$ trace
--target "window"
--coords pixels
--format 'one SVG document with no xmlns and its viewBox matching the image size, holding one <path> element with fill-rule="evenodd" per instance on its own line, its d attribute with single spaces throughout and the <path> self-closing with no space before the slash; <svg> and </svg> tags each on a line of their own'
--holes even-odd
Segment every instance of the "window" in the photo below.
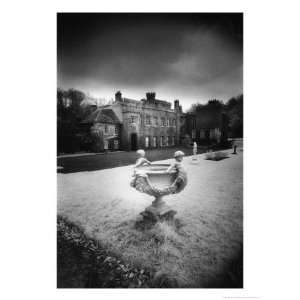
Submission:
<svg viewBox="0 0 300 300">
<path fill-rule="evenodd" d="M 221 134 L 221 132 L 219 128 L 216 128 L 215 131 L 216 138 L 218 142 L 220 142 Z"/>
<path fill-rule="evenodd" d="M 108 127 L 109 126 L 105 125 L 104 130 L 105 133 L 108 133 Z"/>
<path fill-rule="evenodd" d="M 215 139 L 215 130 L 214 129 L 210 129 L 209 138 L 212 139 L 210 140 Z"/>
<path fill-rule="evenodd" d="M 115 150 L 119 149 L 119 141 L 118 140 L 114 140 L 114 148 Z"/>
<path fill-rule="evenodd" d="M 205 139 L 208 140 L 209 140 L 209 136 L 210 130 L 209 129 L 205 129 Z"/>
<path fill-rule="evenodd" d="M 161 126 L 165 126 L 166 124 L 165 118 L 163 116 L 161 119 Z"/>
<path fill-rule="evenodd" d="M 160 139 L 160 147 L 163 147 L 163 142 L 164 136 L 161 136 Z"/>
<path fill-rule="evenodd" d="M 205 131 L 206 130 L 202 129 L 200 131 L 200 139 L 205 139 Z"/>
<path fill-rule="evenodd" d="M 158 117 L 154 117 L 154 125 L 157 126 L 158 126 Z"/>
<path fill-rule="evenodd" d="M 115 127 L 113 126 L 109 126 L 109 133 L 110 135 L 114 135 L 115 129 Z"/>
<path fill-rule="evenodd" d="M 108 140 L 105 139 L 104 142 L 104 149 L 107 150 L 108 150 L 108 146 L 109 146 Z"/>
<path fill-rule="evenodd" d="M 172 121 L 172 125 L 175 126 L 176 126 L 176 119 L 173 119 Z"/>
<path fill-rule="evenodd" d="M 166 139 L 166 146 L 169 146 L 170 144 L 170 136 L 167 136 Z"/>
<path fill-rule="evenodd" d="M 192 131 L 192 139 L 195 139 L 196 137 L 196 130 L 194 128 Z"/>
<path fill-rule="evenodd" d="M 166 122 L 167 120 L 166 125 L 167 126 L 169 126 L 170 125 L 169 120 L 167 117 Z"/>
<path fill-rule="evenodd" d="M 172 136 L 172 146 L 176 145 L 175 144 L 175 136 Z"/>
<path fill-rule="evenodd" d="M 146 118 L 146 125 L 151 125 L 151 119 L 149 115 L 147 115 Z"/>
<path fill-rule="evenodd" d="M 157 138 L 155 135 L 153 138 L 153 147 L 157 147 Z"/>
<path fill-rule="evenodd" d="M 117 126 L 114 127 L 115 131 L 116 136 L 118 134 L 118 130 Z"/>
<path fill-rule="evenodd" d="M 147 135 L 145 138 L 145 148 L 148 148 L 149 146 L 149 138 Z"/>
<path fill-rule="evenodd" d="M 130 116 L 129 123 L 135 123 L 135 116 Z"/>
</svg>

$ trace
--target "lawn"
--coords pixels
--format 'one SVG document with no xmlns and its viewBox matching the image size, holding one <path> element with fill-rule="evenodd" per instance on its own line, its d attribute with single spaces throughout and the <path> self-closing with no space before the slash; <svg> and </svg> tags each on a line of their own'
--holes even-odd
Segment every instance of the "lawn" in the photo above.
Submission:
<svg viewBox="0 0 300 300">
<path fill-rule="evenodd" d="M 60 173 L 70 173 L 88 171 L 93 171 L 123 166 L 134 164 L 136 160 L 136 151 L 123 151 L 121 152 L 110 152 L 107 154 L 102 154 L 104 153 L 86 155 L 63 157 L 58 157 L 57 161 L 57 165 L 60 167 L 58 171 Z M 150 149 L 146 151 L 147 157 L 150 161 L 161 160 L 172 158 L 175 151 L 181 150 L 187 154 L 185 155 L 192 155 L 192 148 L 180 147 L 169 147 L 171 148 L 159 149 Z M 206 151 L 206 147 L 199 147 L 198 153 L 202 153 Z"/>
<path fill-rule="evenodd" d="M 218 161 L 205 160 L 203 155 L 198 155 L 198 162 L 194 164 L 191 157 L 184 158 L 184 165 L 188 174 L 188 186 L 179 194 L 165 197 L 166 202 L 178 211 L 175 224 L 159 223 L 152 228 L 144 231 L 138 230 L 134 226 L 136 218 L 153 199 L 149 196 L 138 192 L 129 186 L 132 172 L 132 166 L 126 166 L 103 170 L 65 174 L 58 174 L 58 214 L 81 227 L 86 235 L 101 242 L 105 246 L 127 263 L 166 274 L 177 281 L 180 287 L 224 287 L 224 276 L 236 276 L 230 271 L 234 262 L 241 259 L 243 244 L 243 205 L 242 194 L 243 154 L 231 155 L 232 150 L 228 150 L 229 158 Z M 240 278 L 233 278 L 233 281 L 240 281 Z M 165 163 L 172 160 L 164 160 Z"/>
</svg>

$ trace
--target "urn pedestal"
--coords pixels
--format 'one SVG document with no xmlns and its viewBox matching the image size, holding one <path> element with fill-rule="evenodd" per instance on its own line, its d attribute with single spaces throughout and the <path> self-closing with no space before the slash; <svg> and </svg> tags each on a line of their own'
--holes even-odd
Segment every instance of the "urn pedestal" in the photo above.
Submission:
<svg viewBox="0 0 300 300">
<path fill-rule="evenodd" d="M 163 197 L 171 194 L 176 193 L 176 185 L 173 184 L 176 179 L 177 171 L 166 172 L 170 165 L 166 164 L 151 164 L 153 165 L 141 167 L 139 170 L 140 174 L 144 174 L 137 179 L 137 182 L 134 187 L 139 191 L 150 195 L 155 197 L 155 199 L 150 206 L 147 207 L 144 211 L 140 213 L 141 217 L 140 222 L 145 222 L 149 221 L 153 223 L 160 221 L 168 220 L 172 220 L 177 212 L 169 206 L 163 201 Z"/>
<path fill-rule="evenodd" d="M 162 196 L 155 198 L 155 200 L 151 203 L 153 204 L 149 206 L 140 214 L 143 216 L 144 220 L 150 219 L 156 222 L 158 221 L 171 220 L 173 219 L 177 212 L 178 211 L 174 210 L 169 206 L 162 200 Z"/>
</svg>

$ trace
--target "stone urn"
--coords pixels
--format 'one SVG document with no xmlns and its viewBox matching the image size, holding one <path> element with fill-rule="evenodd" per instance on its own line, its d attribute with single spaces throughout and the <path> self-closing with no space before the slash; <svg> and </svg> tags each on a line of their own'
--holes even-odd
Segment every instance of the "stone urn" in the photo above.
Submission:
<svg viewBox="0 0 300 300">
<path fill-rule="evenodd" d="M 162 220 L 168 220 L 172 219 L 177 212 L 167 205 L 163 199 L 164 196 L 177 193 L 179 190 L 177 186 L 173 184 L 177 177 L 177 173 L 174 169 L 174 171 L 167 172 L 167 169 L 171 166 L 168 164 L 151 164 L 153 165 L 143 166 L 139 168 L 139 172 L 144 175 L 138 176 L 135 180 L 134 184 L 131 184 L 135 189 L 141 192 L 155 197 L 155 198 L 151 205 L 146 208 L 145 211 L 141 212 L 142 219 L 139 221 L 143 221 L 150 220 L 156 222 Z M 183 189 L 181 187 L 180 191 Z"/>
</svg>

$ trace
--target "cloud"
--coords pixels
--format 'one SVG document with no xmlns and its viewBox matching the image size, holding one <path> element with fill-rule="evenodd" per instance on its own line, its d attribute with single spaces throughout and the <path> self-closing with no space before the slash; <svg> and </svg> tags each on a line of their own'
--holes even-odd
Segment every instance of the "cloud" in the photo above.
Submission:
<svg viewBox="0 0 300 300">
<path fill-rule="evenodd" d="M 96 91 L 111 89 L 112 94 L 121 87 L 135 93 L 142 90 L 145 92 L 154 88 L 163 95 L 177 95 L 182 97 L 186 103 L 194 101 L 200 97 L 231 97 L 238 91 L 242 91 L 242 52 L 241 45 L 222 31 L 217 27 L 205 25 L 192 26 L 183 22 L 174 23 L 164 22 L 163 17 L 156 23 L 150 17 L 147 22 L 129 22 L 121 23 L 114 26 L 112 22 L 106 26 L 102 24 L 91 29 L 86 24 L 88 35 L 82 33 L 76 40 L 73 36 L 71 41 L 66 40 L 65 45 L 60 49 L 58 57 L 58 80 L 60 85 L 64 86 L 72 84 Z"/>
</svg>

